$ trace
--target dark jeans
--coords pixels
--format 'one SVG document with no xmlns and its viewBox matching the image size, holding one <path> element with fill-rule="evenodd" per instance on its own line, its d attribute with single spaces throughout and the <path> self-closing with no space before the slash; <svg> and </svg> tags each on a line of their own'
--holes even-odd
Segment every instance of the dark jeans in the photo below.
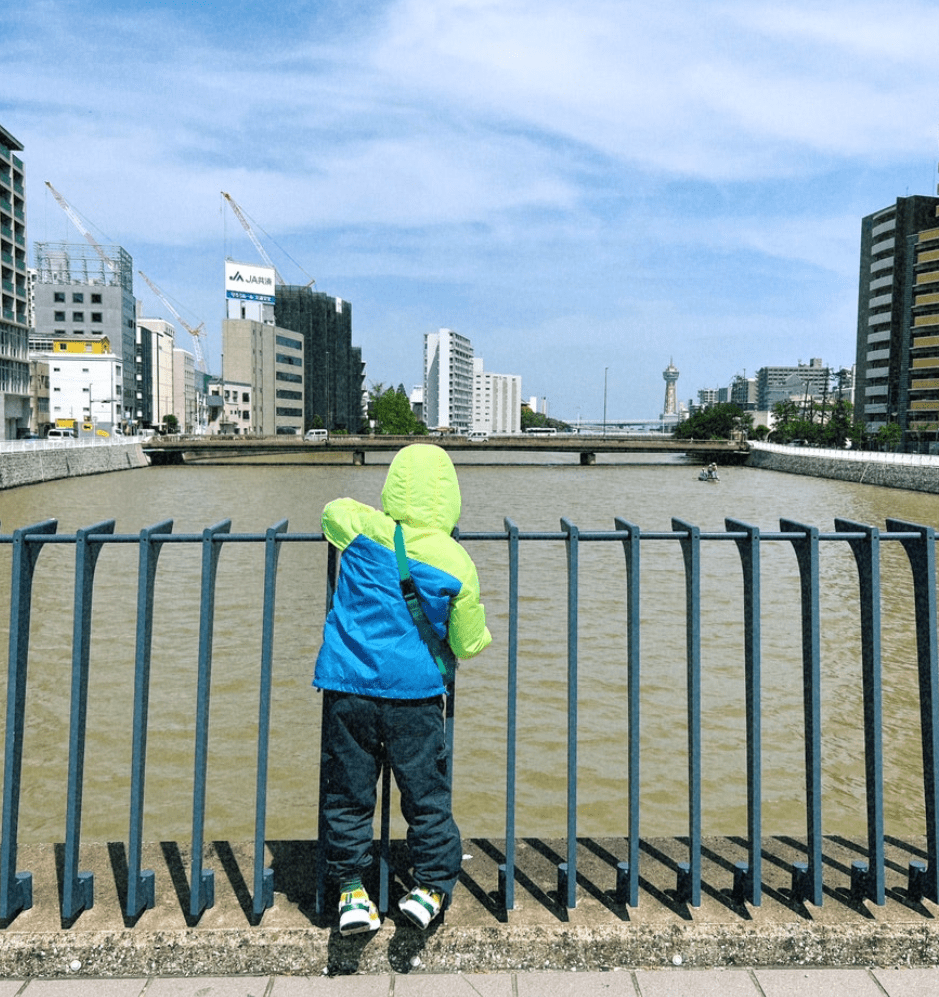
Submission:
<svg viewBox="0 0 939 997">
<path fill-rule="evenodd" d="M 400 793 L 401 811 L 408 825 L 407 842 L 416 883 L 450 895 L 455 887 L 462 860 L 462 841 L 452 815 L 449 758 L 446 748 L 442 697 L 417 700 L 385 699 L 325 691 L 323 709 L 326 751 L 326 786 L 324 815 L 327 832 L 327 858 L 329 874 L 338 879 L 361 874 L 370 864 L 377 785 L 383 757 L 387 757 Z"/>
</svg>

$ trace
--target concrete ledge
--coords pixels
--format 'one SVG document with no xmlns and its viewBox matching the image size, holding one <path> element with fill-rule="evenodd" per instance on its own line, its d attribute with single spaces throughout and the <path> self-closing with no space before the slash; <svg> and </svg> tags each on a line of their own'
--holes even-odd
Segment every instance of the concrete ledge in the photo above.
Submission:
<svg viewBox="0 0 939 997">
<path fill-rule="evenodd" d="M 0 456 L 0 490 L 65 478 L 147 467 L 148 461 L 140 443 L 109 443 L 93 445 L 67 441 L 61 445 L 49 446 L 37 444 L 35 448 L 3 452 Z"/>
<path fill-rule="evenodd" d="M 685 967 L 930 966 L 939 962 L 939 906 L 913 900 L 906 894 L 906 870 L 911 859 L 924 860 L 923 843 L 889 840 L 887 848 L 887 902 L 882 908 L 852 897 L 849 887 L 851 862 L 865 857 L 862 844 L 839 838 L 825 839 L 825 902 L 819 907 L 793 901 L 789 893 L 791 862 L 805 859 L 803 844 L 792 838 L 765 839 L 763 847 L 763 901 L 759 907 L 737 904 L 732 897 L 733 865 L 746 857 L 741 839 L 707 838 L 702 853 L 702 904 L 692 910 L 675 896 L 677 862 L 685 860 L 688 846 L 680 838 L 642 841 L 640 905 L 631 909 L 615 904 L 615 865 L 626 857 L 626 840 L 605 838 L 578 842 L 578 906 L 570 911 L 557 903 L 556 863 L 565 857 L 564 842 L 530 838 L 517 842 L 516 909 L 501 910 L 495 890 L 504 844 L 490 839 L 466 839 L 462 883 L 444 919 L 424 934 L 400 917 L 395 903 L 405 888 L 399 879 L 392 884 L 391 908 L 380 932 L 343 939 L 335 930 L 335 898 L 331 894 L 324 918 L 313 912 L 315 843 L 268 841 L 266 862 L 274 871 L 275 904 L 258 919 L 252 913 L 253 847 L 217 841 L 205 850 L 204 865 L 215 872 L 216 905 L 194 920 L 187 915 L 189 862 L 185 847 L 169 841 L 146 846 L 143 866 L 154 870 L 157 906 L 129 922 L 121 912 L 127 877 L 123 844 L 83 846 L 81 868 L 95 874 L 95 904 L 67 925 L 59 916 L 63 848 L 59 845 L 22 846 L 16 868 L 32 872 L 35 904 L 0 930 L 0 976 L 17 978 L 194 975 L 432 972 L 503 972 L 543 970 Z M 392 858 L 396 868 L 404 868 L 403 844 L 394 842 Z"/>
<path fill-rule="evenodd" d="M 916 491 L 939 493 L 939 460 L 927 457 L 918 464 L 902 459 L 907 455 L 897 455 L 897 460 L 889 460 L 894 455 L 884 454 L 871 455 L 871 459 L 865 459 L 862 452 L 847 453 L 835 450 L 828 451 L 787 447 L 770 447 L 753 441 L 746 463 L 747 467 Z"/>
</svg>

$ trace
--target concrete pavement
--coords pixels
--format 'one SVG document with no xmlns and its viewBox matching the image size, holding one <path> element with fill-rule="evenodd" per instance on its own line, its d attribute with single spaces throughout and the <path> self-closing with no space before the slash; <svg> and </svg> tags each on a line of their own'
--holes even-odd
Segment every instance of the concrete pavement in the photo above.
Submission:
<svg viewBox="0 0 939 997">
<path fill-rule="evenodd" d="M 320 997 L 536 997 L 848 997 L 939 997 L 939 969 L 764 969 L 705 969 L 618 970 L 607 972 L 547 972 L 472 974 L 434 974 L 415 969 L 412 973 L 339 976 L 310 976 L 168 977 L 103 979 L 75 976 L 65 979 L 0 980 L 0 997 Z"/>
<path fill-rule="evenodd" d="M 683 994 L 770 995 L 833 993 L 939 994 L 939 905 L 910 898 L 905 890 L 908 862 L 925 859 L 924 842 L 889 839 L 887 851 L 887 902 L 881 908 L 850 893 L 851 862 L 865 858 L 863 844 L 835 837 L 824 840 L 824 903 L 818 907 L 795 901 L 790 894 L 791 864 L 804 859 L 804 845 L 795 839 L 770 838 L 763 841 L 763 897 L 760 906 L 736 903 L 732 894 L 734 864 L 746 857 L 746 843 L 738 839 L 706 838 L 702 852 L 702 905 L 693 909 L 676 899 L 676 872 L 688 849 L 682 839 L 650 839 L 641 843 L 639 905 L 633 909 L 616 903 L 616 869 L 627 853 L 626 839 L 583 839 L 579 842 L 577 907 L 569 910 L 557 901 L 557 864 L 566 858 L 564 842 L 545 839 L 518 840 L 515 908 L 505 912 L 495 892 L 505 846 L 491 839 L 464 839 L 464 873 L 452 906 L 425 934 L 412 926 L 396 910 L 407 873 L 393 881 L 390 909 L 380 931 L 343 939 L 337 934 L 333 901 L 322 918 L 314 913 L 315 843 L 307 841 L 267 841 L 265 858 L 274 875 L 274 903 L 259 919 L 252 914 L 253 850 L 249 845 L 218 841 L 205 847 L 203 868 L 214 870 L 216 903 L 197 918 L 189 917 L 189 860 L 184 843 L 160 842 L 145 846 L 143 867 L 154 870 L 156 906 L 131 920 L 122 913 L 128 887 L 124 844 L 82 845 L 80 868 L 94 873 L 94 905 L 66 924 L 60 917 L 64 852 L 61 845 L 22 845 L 15 868 L 33 875 L 34 906 L 0 927 L 0 989 L 0 997 L 13 997 L 27 980 L 30 997 L 45 985 L 107 997 L 123 997 L 197 986 L 201 996 L 239 992 L 252 997 L 294 997 L 290 990 L 330 987 L 336 992 L 414 994 L 422 988 L 467 988 L 479 994 L 578 994 L 587 988 L 631 995 Z M 393 842 L 392 860 L 398 870 L 406 868 L 402 844 Z"/>
</svg>

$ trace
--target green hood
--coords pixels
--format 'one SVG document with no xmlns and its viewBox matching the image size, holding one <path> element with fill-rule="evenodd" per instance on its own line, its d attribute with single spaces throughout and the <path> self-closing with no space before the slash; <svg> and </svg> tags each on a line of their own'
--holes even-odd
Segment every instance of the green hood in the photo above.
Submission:
<svg viewBox="0 0 939 997">
<path fill-rule="evenodd" d="M 411 526 L 437 529 L 449 534 L 458 522 L 461 509 L 461 497 L 456 473 L 449 455 L 440 447 L 429 444 L 413 444 L 399 451 L 390 465 L 381 496 L 384 512 L 394 519 Z"/>
</svg>

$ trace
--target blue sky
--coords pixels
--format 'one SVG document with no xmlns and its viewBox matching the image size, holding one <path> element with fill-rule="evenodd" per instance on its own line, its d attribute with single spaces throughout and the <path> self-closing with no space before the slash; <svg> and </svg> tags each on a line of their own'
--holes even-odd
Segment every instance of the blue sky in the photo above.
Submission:
<svg viewBox="0 0 939 997">
<path fill-rule="evenodd" d="M 939 6 L 927 0 L 903 3 L 656 0 L 391 0 L 384 2 L 179 3 L 37 0 L 0 11 L 0 123 L 24 144 L 29 241 L 82 240 L 43 184 L 49 180 L 84 218 L 101 243 L 121 243 L 192 325 L 207 324 L 210 367 L 220 366 L 224 257 L 260 263 L 253 245 L 219 195 L 225 189 L 240 203 L 284 278 L 352 301 L 354 342 L 362 347 L 369 381 L 410 386 L 421 378 L 423 334 L 444 326 L 468 336 L 490 371 L 521 374 L 524 396 L 548 397 L 549 414 L 572 420 L 601 418 L 606 368 L 609 418 L 656 418 L 664 398 L 663 368 L 674 358 L 681 400 L 761 367 L 819 357 L 834 367 L 854 362 L 860 218 L 906 195 L 936 193 L 939 134 L 935 42 L 939 35 Z M 148 315 L 172 317 L 139 278 L 136 290 Z"/>
</svg>

